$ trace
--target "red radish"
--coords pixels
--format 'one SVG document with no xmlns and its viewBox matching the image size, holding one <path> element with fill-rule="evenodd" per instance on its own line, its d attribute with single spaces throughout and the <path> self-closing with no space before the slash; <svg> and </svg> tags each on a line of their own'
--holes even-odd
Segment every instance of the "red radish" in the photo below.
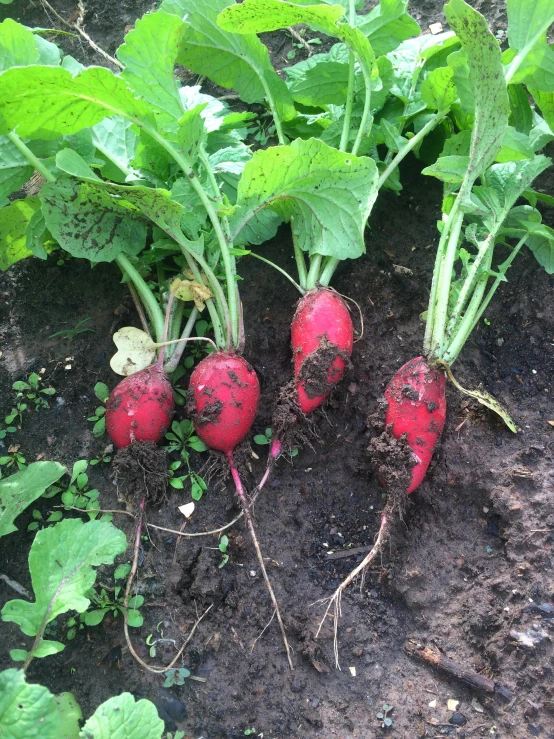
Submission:
<svg viewBox="0 0 554 739">
<path fill-rule="evenodd" d="M 264 561 L 255 530 L 250 504 L 248 500 L 232 455 L 235 448 L 244 438 L 250 429 L 257 410 L 260 394 L 258 378 L 252 367 L 239 355 L 229 352 L 215 352 L 204 359 L 197 365 L 190 378 L 187 409 L 193 420 L 196 432 L 205 444 L 211 448 L 225 453 L 245 519 L 256 551 L 256 555 L 277 617 L 290 667 L 293 669 L 289 645 L 277 600 L 265 568 Z"/>
<path fill-rule="evenodd" d="M 198 364 L 192 374 L 189 387 L 191 412 L 197 434 L 208 447 L 230 454 L 244 438 L 250 429 L 257 410 L 260 392 L 257 375 L 250 365 L 241 357 L 233 353 L 217 352 L 209 355 Z"/>
<path fill-rule="evenodd" d="M 148 441 L 159 442 L 170 426 L 174 411 L 174 404 L 172 387 L 163 369 L 157 364 L 126 377 L 114 389 L 106 402 L 106 429 L 116 448 L 125 448 L 135 441 Z"/>
<path fill-rule="evenodd" d="M 416 461 L 412 469 L 411 481 L 406 491 L 409 495 L 422 483 L 431 460 L 435 446 L 444 427 L 446 415 L 445 380 L 444 372 L 431 367 L 423 357 L 417 357 L 404 364 L 390 381 L 385 391 L 387 406 L 385 421 L 387 426 L 392 425 L 391 431 L 394 437 L 398 439 L 404 434 Z"/>
<path fill-rule="evenodd" d="M 328 397 L 332 386 L 338 383 L 342 376 L 353 346 L 353 324 L 346 304 L 337 293 L 326 288 L 318 288 L 305 294 L 299 302 L 292 322 L 291 338 L 294 360 L 294 368 L 299 406 L 305 414 L 312 412 Z M 323 369 L 324 375 L 319 371 L 319 378 L 310 365 L 310 357 L 315 358 L 313 353 L 317 350 L 323 351 L 322 362 L 328 361 L 328 366 Z M 325 352 L 325 347 L 331 351 Z"/>
</svg>

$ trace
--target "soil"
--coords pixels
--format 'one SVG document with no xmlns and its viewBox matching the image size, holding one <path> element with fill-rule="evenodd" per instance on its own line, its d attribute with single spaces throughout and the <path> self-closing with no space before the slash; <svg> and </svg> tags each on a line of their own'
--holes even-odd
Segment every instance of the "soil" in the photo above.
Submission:
<svg viewBox="0 0 554 739">
<path fill-rule="evenodd" d="M 404 362 L 420 353 L 424 328 L 419 318 L 428 300 L 441 191 L 411 160 L 402 168 L 403 196 L 382 192 L 372 214 L 365 257 L 339 268 L 333 286 L 359 303 L 365 319 L 364 333 L 354 345 L 351 367 L 316 419 L 317 436 L 291 459 L 281 459 L 254 509 L 257 530 L 293 649 L 294 672 L 289 671 L 277 624 L 242 519 L 229 533 L 229 562 L 223 566 L 217 536 L 179 540 L 170 532 L 150 529 L 139 556 L 138 590 L 145 595 L 144 627 L 131 630 L 135 649 L 144 660 L 167 665 L 200 615 L 210 607 L 183 656 L 194 678 L 166 690 L 161 677 L 146 672 L 134 661 L 125 644 L 121 619 L 106 617 L 101 625 L 80 630 L 61 653 L 32 663 L 27 676 L 56 692 L 72 690 L 87 716 L 105 699 L 124 690 L 155 700 L 169 730 L 180 727 L 190 739 L 238 739 L 251 729 L 266 739 L 353 739 L 439 737 L 553 738 L 554 533 L 554 398 L 554 278 L 545 274 L 530 253 L 523 254 L 454 368 L 464 386 L 483 386 L 508 407 L 519 428 L 516 436 L 495 416 L 448 388 L 448 420 L 426 482 L 410 497 L 403 521 L 393 528 L 390 545 L 367 574 L 363 588 L 353 586 L 344 594 L 339 632 L 340 671 L 335 668 L 331 622 L 314 639 L 324 608 L 321 603 L 370 549 L 385 501 L 368 453 L 385 383 Z M 7 439 L 28 459 L 56 459 L 68 465 L 102 455 L 108 441 L 92 436 L 95 382 L 116 383 L 109 366 L 112 332 L 136 319 L 116 268 L 69 259 L 61 266 L 53 258 L 22 262 L 1 277 L 0 360 L 1 412 L 12 409 L 11 383 L 41 369 L 56 392 L 49 409 L 25 414 L 21 430 Z M 292 287 L 254 259 L 241 264 L 248 360 L 260 375 L 262 398 L 253 433 L 262 434 L 271 421 L 275 400 L 291 374 L 290 325 L 297 296 Z M 86 2 L 85 29 L 107 51 L 113 54 L 128 24 L 153 5 L 149 2 L 110 4 L 97 0 Z M 407 654 L 426 645 L 439 648 L 446 657 L 508 688 L 512 700 L 473 689 Z M 211 530 L 239 515 L 231 486 L 213 482 L 197 506 L 186 532 Z M 1 572 L 30 589 L 27 558 L 33 534 L 26 531 L 32 515 L 28 511 L 16 520 L 19 531 L 0 540 Z M 190 500 L 188 491 L 172 490 L 167 504 L 147 508 L 147 521 L 174 531 L 186 525 L 177 507 Z M 91 467 L 91 481 L 106 509 L 124 509 L 108 463 Z M 23 0 L 0 10 L 32 26 L 59 26 L 59 22 Z M 263 253 L 285 268 L 293 264 L 288 228 L 283 228 Z M 2 624 L 0 668 L 12 666 L 8 649 L 29 644 L 14 624 Z M 413 13 L 423 26 L 442 19 L 438 1 L 416 0 Z M 85 63 L 104 63 L 83 41 L 62 38 L 67 50 Z M 251 490 L 263 471 L 267 447 L 254 446 L 247 483 Z M 70 342 L 50 335 L 87 318 L 94 331 L 76 335 Z M 506 27 L 501 3 L 478 3 L 496 30 Z M 377 714 L 385 703 L 392 707 L 392 728 L 382 730 Z M 128 516 L 116 515 L 115 522 L 134 540 L 134 523 Z M 17 595 L 0 579 L 0 606 Z M 66 19 L 77 12 L 71 0 L 55 4 Z M 55 497 L 35 504 L 44 514 L 58 504 Z M 159 641 L 155 660 L 148 655 L 147 636 Z M 553 174 L 545 174 L 539 189 L 553 192 Z M 271 37 L 284 56 L 291 40 Z M 59 618 L 56 634 L 63 642 L 65 617 Z M 98 581 L 108 583 L 111 572 L 100 569 Z M 197 454 L 192 463 L 199 470 L 206 456 Z M 544 220 L 552 226 L 554 213 L 546 208 Z"/>
</svg>

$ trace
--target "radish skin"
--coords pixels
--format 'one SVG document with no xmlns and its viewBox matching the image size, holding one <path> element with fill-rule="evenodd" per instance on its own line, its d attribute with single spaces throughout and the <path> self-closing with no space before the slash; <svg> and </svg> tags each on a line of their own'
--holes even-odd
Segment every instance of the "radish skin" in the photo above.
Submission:
<svg viewBox="0 0 554 739">
<path fill-rule="evenodd" d="M 398 439 L 405 434 L 407 442 L 414 456 L 415 463 L 412 469 L 412 478 L 406 491 L 409 495 L 421 484 L 427 471 L 436 445 L 444 426 L 446 418 L 445 376 L 444 372 L 431 367 L 423 357 L 416 357 L 402 366 L 388 384 L 385 393 L 387 408 L 385 419 L 387 428 L 390 424 L 393 436 Z"/>
<path fill-rule="evenodd" d="M 260 393 L 258 378 L 251 366 L 241 357 L 235 354 L 226 352 L 215 352 L 202 360 L 196 367 L 191 376 L 189 385 L 188 408 L 193 420 L 196 432 L 201 439 L 210 448 L 229 453 L 242 441 L 250 429 L 257 410 Z"/>
<path fill-rule="evenodd" d="M 158 363 L 125 378 L 113 390 L 106 403 L 106 429 L 112 441 L 117 448 L 125 448 L 135 441 L 146 441 L 159 442 L 170 427 L 174 411 L 173 391 L 167 376 Z"/>
<path fill-rule="evenodd" d="M 353 326 L 349 311 L 345 303 L 337 293 L 325 288 L 318 288 L 305 294 L 298 304 L 291 326 L 291 341 L 293 353 L 298 404 L 303 413 L 308 414 L 317 408 L 330 395 L 331 387 L 322 394 L 315 394 L 310 388 L 309 378 L 302 377 L 302 368 L 307 358 L 320 348 L 325 339 L 337 348 L 337 355 L 331 362 L 325 379 L 329 386 L 337 384 L 343 375 L 347 360 L 352 353 L 353 341 Z"/>
</svg>

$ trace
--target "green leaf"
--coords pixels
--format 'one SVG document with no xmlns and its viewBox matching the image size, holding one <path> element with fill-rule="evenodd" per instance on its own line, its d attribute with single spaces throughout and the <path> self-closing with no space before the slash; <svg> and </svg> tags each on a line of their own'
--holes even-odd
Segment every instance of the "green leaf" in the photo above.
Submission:
<svg viewBox="0 0 554 739">
<path fill-rule="evenodd" d="M 539 263 L 549 275 L 554 274 L 554 229 L 547 226 L 543 225 L 527 238 L 526 244 L 532 252 Z"/>
<path fill-rule="evenodd" d="M 188 24 L 177 60 L 182 65 L 198 74 L 204 75 L 220 86 L 236 90 L 243 101 L 247 103 L 262 102 L 269 90 L 274 99 L 278 114 L 281 120 L 290 120 L 295 114 L 293 103 L 285 84 L 273 69 L 267 49 L 255 35 L 244 36 L 223 31 L 217 24 L 217 15 L 229 4 L 229 0 L 203 0 L 201 4 L 193 0 L 164 0 L 160 9 L 186 19 Z"/>
<path fill-rule="evenodd" d="M 99 706 L 93 715 L 85 724 L 80 734 L 80 739 L 161 739 L 164 729 L 164 722 L 159 718 L 156 707 L 150 701 L 143 699 L 136 701 L 130 693 L 123 693 L 118 696 L 110 699 Z"/>
<path fill-rule="evenodd" d="M 35 35 L 27 28 L 7 17 L 0 25 L 0 72 L 3 72 L 11 67 L 21 67 L 39 63 L 39 53 Z"/>
<path fill-rule="evenodd" d="M 127 176 L 139 179 L 140 175 L 131 165 L 136 153 L 137 143 L 137 135 L 133 129 L 131 122 L 119 116 L 113 116 L 98 123 L 91 129 L 92 141 L 98 152 L 106 158 L 109 162 L 101 169 L 104 176 L 117 182 L 124 181 Z"/>
<path fill-rule="evenodd" d="M 66 471 L 64 466 L 56 462 L 32 462 L 27 468 L 0 481 L 0 537 L 17 530 L 13 523 L 14 519 L 24 510 L 44 493 L 47 488 L 61 478 Z"/>
<path fill-rule="evenodd" d="M 546 93 L 534 88 L 529 88 L 529 91 L 540 109 L 543 117 L 546 121 L 553 132 L 554 130 L 554 93 Z"/>
<path fill-rule="evenodd" d="M 237 233 L 262 208 L 268 207 L 287 222 L 294 215 L 293 231 L 298 244 L 305 251 L 333 256 L 340 259 L 357 257 L 365 251 L 363 234 L 366 221 L 377 195 L 377 170 L 373 160 L 340 152 L 315 139 L 306 141 L 298 140 L 289 145 L 257 151 L 246 165 L 239 183 L 236 209 L 230 219 L 231 231 Z"/>
<path fill-rule="evenodd" d="M 152 117 L 146 104 L 134 98 L 122 79 L 103 67 L 90 67 L 74 78 L 65 69 L 43 66 L 8 69 L 2 76 L 2 83 L 0 87 L 0 133 L 7 133 L 14 128 L 21 137 L 51 139 L 64 135 L 73 134 L 98 123 L 108 115 L 119 115 L 134 121 L 149 121 Z"/>
<path fill-rule="evenodd" d="M 84 523 L 79 519 L 65 519 L 54 526 L 38 532 L 32 544 L 29 556 L 29 566 L 36 600 L 32 603 L 21 600 L 10 600 L 2 609 L 2 620 L 17 623 L 25 635 L 34 636 L 49 622 L 62 613 L 72 610 L 82 613 L 88 608 L 90 601 L 86 595 L 95 582 L 96 572 L 93 568 L 103 564 L 111 564 L 115 556 L 126 550 L 126 535 L 111 524 L 100 521 L 91 521 Z"/>
<path fill-rule="evenodd" d="M 469 162 L 469 156 L 451 155 L 447 156 L 442 156 L 432 165 L 422 170 L 423 174 L 435 177 L 444 182 L 455 184 L 460 184 L 466 175 Z"/>
<path fill-rule="evenodd" d="M 0 735 L 5 739 L 58 739 L 58 717 L 54 696 L 43 686 L 26 684 L 24 671 L 11 668 L 0 673 Z"/>
<path fill-rule="evenodd" d="M 4 271 L 17 262 L 33 254 L 27 247 L 26 230 L 33 216 L 40 207 L 40 200 L 34 197 L 30 197 L 22 200 L 17 200 L 5 207 L 0 209 L 0 270 Z"/>
<path fill-rule="evenodd" d="M 502 148 L 495 157 L 495 161 L 499 162 L 514 161 L 531 158 L 534 156 L 534 150 L 530 143 L 529 136 L 516 130 L 513 126 L 508 126 L 502 142 Z"/>
<path fill-rule="evenodd" d="M 121 76 L 135 95 L 145 101 L 153 111 L 160 129 L 172 131 L 177 129 L 177 122 L 183 113 L 177 82 L 174 75 L 174 65 L 186 27 L 182 19 L 158 9 L 158 11 L 146 14 L 137 21 L 133 30 L 128 33 L 122 46 L 117 50 L 116 55 L 125 66 Z"/>
<path fill-rule="evenodd" d="M 60 177 L 55 183 L 46 183 L 41 192 L 41 198 L 43 202 L 43 211 L 48 228 L 63 249 L 75 256 L 89 259 L 91 262 L 112 261 L 122 252 L 136 256 L 144 247 L 146 238 L 146 226 L 136 208 L 124 201 L 116 201 L 105 189 L 88 182 L 77 182 L 67 177 Z"/>
<path fill-rule="evenodd" d="M 554 50 L 549 47 L 547 41 L 547 31 L 554 21 L 554 7 L 551 0 L 507 0 L 508 26 L 508 39 L 510 50 L 516 54 L 508 66 L 507 75 L 511 83 L 524 82 L 545 92 L 554 92 Z"/>
<path fill-rule="evenodd" d="M 509 103 L 498 41 L 492 34 L 484 17 L 462 0 L 451 0 L 444 8 L 447 20 L 460 39 L 468 61 L 470 82 L 475 103 L 475 118 L 471 141 L 467 180 L 470 185 L 492 162 L 502 147 L 502 142 L 508 125 Z"/>
<path fill-rule="evenodd" d="M 303 23 L 340 39 L 355 53 L 364 75 L 369 83 L 377 78 L 378 73 L 374 53 L 367 39 L 361 31 L 345 23 L 337 23 L 344 14 L 344 7 L 335 5 L 297 5 L 281 0 L 245 0 L 240 4 L 231 5 L 221 12 L 218 18 L 218 24 L 223 28 L 236 33 L 246 34 L 275 30 Z"/>
<path fill-rule="evenodd" d="M 423 101 L 431 108 L 438 111 L 444 111 L 449 109 L 452 104 L 457 98 L 457 91 L 454 82 L 454 73 L 452 67 L 439 67 L 431 72 L 423 82 L 420 91 Z"/>
<path fill-rule="evenodd" d="M 84 616 L 84 621 L 87 626 L 95 626 L 100 624 L 103 621 L 105 614 L 110 610 L 106 608 L 104 609 L 96 609 L 91 611 L 87 611 Z"/>
<path fill-rule="evenodd" d="M 382 0 L 366 15 L 357 15 L 356 20 L 356 25 L 369 40 L 376 56 L 386 54 L 395 49 L 403 41 L 420 33 L 420 28 L 418 24 L 407 12 L 408 0 Z"/>
</svg>

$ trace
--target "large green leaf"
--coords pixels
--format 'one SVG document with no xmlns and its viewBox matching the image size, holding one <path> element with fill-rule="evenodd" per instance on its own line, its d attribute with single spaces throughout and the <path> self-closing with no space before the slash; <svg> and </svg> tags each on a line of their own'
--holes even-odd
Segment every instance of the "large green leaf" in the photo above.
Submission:
<svg viewBox="0 0 554 739">
<path fill-rule="evenodd" d="M 357 257 L 365 251 L 363 234 L 366 221 L 377 195 L 377 171 L 374 161 L 367 157 L 358 157 L 340 152 L 315 139 L 304 141 L 298 139 L 288 146 L 275 147 L 255 153 L 251 161 L 246 164 L 238 188 L 237 206 L 231 218 L 231 230 L 238 233 L 261 208 L 269 207 L 287 222 L 294 216 L 292 228 L 299 246 L 306 251 L 335 257 L 341 259 Z"/>
<path fill-rule="evenodd" d="M 80 613 L 86 611 L 91 601 L 85 596 L 95 582 L 96 574 L 94 567 L 104 564 L 112 564 L 115 557 L 124 551 L 127 545 L 125 534 L 110 523 L 95 520 L 84 523 L 79 519 L 64 519 L 53 527 L 47 528 L 38 532 L 32 544 L 29 556 L 29 566 L 36 600 L 32 603 L 18 599 L 7 602 L 2 609 L 2 620 L 17 623 L 25 635 L 34 636 L 57 616 L 70 610 L 75 610 Z"/>
<path fill-rule="evenodd" d="M 86 722 L 80 734 L 80 739 L 161 739 L 164 729 L 164 722 L 159 718 L 156 707 L 149 701 L 144 699 L 136 701 L 130 693 L 123 693 L 104 702 Z"/>
<path fill-rule="evenodd" d="M 507 0 L 508 24 L 508 39 L 511 52 L 515 53 L 508 67 L 507 74 L 511 83 L 524 82 L 538 89 L 547 92 L 554 92 L 554 50 L 547 45 L 547 31 L 554 22 L 554 5 L 551 0 Z"/>
<path fill-rule="evenodd" d="M 359 29 L 338 21 L 344 14 L 344 7 L 337 5 L 298 5 L 280 0 L 245 0 L 240 4 L 232 5 L 223 10 L 217 20 L 221 28 L 241 34 L 257 33 L 276 30 L 303 23 L 322 31 L 343 41 L 355 54 L 365 76 L 368 81 L 375 80 L 378 74 L 374 52 L 366 37 Z"/>
<path fill-rule="evenodd" d="M 408 0 L 381 0 L 367 15 L 357 15 L 356 24 L 368 39 L 376 56 L 388 53 L 396 48 L 403 41 L 420 33 L 420 28 L 418 24 L 407 12 Z"/>
<path fill-rule="evenodd" d="M 188 26 L 176 61 L 195 72 L 206 76 L 218 85 L 235 90 L 244 102 L 251 103 L 263 101 L 269 91 L 272 96 L 280 119 L 284 121 L 292 119 L 295 114 L 293 103 L 284 81 L 276 74 L 271 63 L 267 49 L 254 34 L 245 36 L 222 30 L 217 23 L 217 15 L 229 4 L 229 0 L 164 0 L 161 6 L 161 10 L 186 18 Z"/>
<path fill-rule="evenodd" d="M 99 188 L 88 182 L 77 182 L 67 177 L 61 177 L 55 182 L 46 184 L 41 191 L 42 208 L 48 229 L 63 249 L 75 256 L 88 259 L 92 262 L 112 261 L 122 252 L 133 255 L 137 254 L 145 247 L 147 226 L 137 209 L 125 201 L 119 202 L 103 189 Z"/>
<path fill-rule="evenodd" d="M 33 502 L 41 496 L 49 486 L 53 485 L 67 471 L 64 466 L 56 462 L 46 461 L 31 463 L 28 467 L 0 481 L 0 537 L 18 529 L 13 523 L 15 518 Z"/>
<path fill-rule="evenodd" d="M 501 148 L 508 125 L 510 109 L 499 45 L 497 40 L 492 34 L 484 17 L 462 0 L 450 0 L 444 9 L 448 21 L 460 40 L 467 57 L 470 82 L 475 102 L 475 118 L 470 147 L 467 182 L 470 186 L 475 180 L 494 160 Z"/>
<path fill-rule="evenodd" d="M 152 116 L 146 103 L 135 98 L 122 79 L 103 67 L 90 67 L 76 77 L 72 77 L 70 72 L 62 68 L 43 66 L 9 68 L 0 78 L 0 133 L 7 133 L 14 129 L 20 136 L 48 139 L 75 133 L 92 126 L 111 115 L 120 115 L 133 121 L 150 120 Z"/>
<path fill-rule="evenodd" d="M 0 270 L 5 271 L 13 264 L 33 254 L 27 247 L 26 231 L 33 215 L 40 207 L 40 201 L 35 196 L 21 200 L 17 200 L 0 209 Z"/>
<path fill-rule="evenodd" d="M 63 739 L 58 730 L 58 716 L 55 698 L 46 687 L 26 683 L 24 671 L 11 668 L 0 673 L 0 736 L 4 739 Z"/>
<path fill-rule="evenodd" d="M 167 130 L 177 129 L 177 121 L 183 113 L 183 109 L 174 72 L 174 67 L 181 41 L 187 25 L 176 15 L 165 13 L 162 9 L 145 15 L 136 23 L 135 28 L 126 35 L 124 43 L 118 50 L 116 56 L 126 66 L 121 75 L 135 94 L 149 104 L 155 114 L 159 128 Z"/>
</svg>

